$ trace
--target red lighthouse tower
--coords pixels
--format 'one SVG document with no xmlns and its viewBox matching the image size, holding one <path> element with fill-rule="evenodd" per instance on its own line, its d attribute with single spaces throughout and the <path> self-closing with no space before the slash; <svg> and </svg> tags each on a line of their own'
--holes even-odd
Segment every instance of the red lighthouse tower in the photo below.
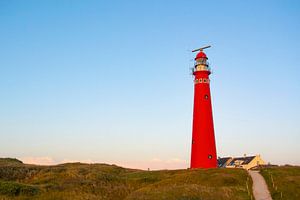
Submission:
<svg viewBox="0 0 300 200">
<path fill-rule="evenodd" d="M 200 51 L 197 55 L 195 59 L 195 64 L 193 72 L 194 78 L 194 104 L 193 117 L 192 138 L 191 159 L 190 168 L 217 168 L 217 160 L 214 130 L 213 120 L 211 99 L 210 90 L 210 81 L 209 76 L 211 73 L 207 59 L 208 59 L 206 55 L 202 50 L 211 46 L 207 46 L 202 48 L 194 50 L 193 52 Z"/>
</svg>

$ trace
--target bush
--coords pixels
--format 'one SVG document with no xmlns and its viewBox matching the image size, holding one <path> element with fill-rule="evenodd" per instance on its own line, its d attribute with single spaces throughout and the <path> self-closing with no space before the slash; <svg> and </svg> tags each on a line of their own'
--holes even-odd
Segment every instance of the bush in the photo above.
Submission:
<svg viewBox="0 0 300 200">
<path fill-rule="evenodd" d="M 0 181 L 0 194 L 3 195 L 15 196 L 22 195 L 31 196 L 35 195 L 39 193 L 39 189 L 37 187 L 29 185 L 12 182 L 6 182 Z"/>
</svg>

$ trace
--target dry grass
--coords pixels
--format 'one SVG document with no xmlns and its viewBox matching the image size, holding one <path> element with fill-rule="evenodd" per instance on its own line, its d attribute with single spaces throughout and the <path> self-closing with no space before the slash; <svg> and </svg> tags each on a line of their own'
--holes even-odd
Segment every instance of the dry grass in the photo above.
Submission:
<svg viewBox="0 0 300 200">
<path fill-rule="evenodd" d="M 66 200 L 70 199 L 74 200 L 85 199 L 93 200 L 124 199 L 129 200 L 133 199 L 156 200 L 163 199 L 198 200 L 243 200 L 250 199 L 246 187 L 246 182 L 248 175 L 245 170 L 235 169 L 211 169 L 207 170 L 203 169 L 193 170 L 174 170 L 146 171 L 122 168 L 114 165 L 98 164 L 86 164 L 76 163 L 51 166 L 43 166 L 27 165 L 11 160 L 0 160 L 0 199 L 15 199 L 22 200 L 26 199 L 59 200 Z"/>
</svg>

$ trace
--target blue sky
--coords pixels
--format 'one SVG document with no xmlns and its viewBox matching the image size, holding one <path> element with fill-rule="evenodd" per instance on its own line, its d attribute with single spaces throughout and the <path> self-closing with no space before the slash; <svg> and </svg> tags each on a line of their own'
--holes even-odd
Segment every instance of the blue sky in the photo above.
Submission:
<svg viewBox="0 0 300 200">
<path fill-rule="evenodd" d="M 212 68 L 211 83 L 217 152 L 219 156 L 239 156 L 245 154 L 261 154 L 265 160 L 277 164 L 291 163 L 300 165 L 300 125 L 300 62 L 299 58 L 300 46 L 300 3 L 296 1 L 117 1 L 0 1 L 0 157 L 16 157 L 27 162 L 47 164 L 73 161 L 115 163 L 127 167 L 160 169 L 165 168 L 184 168 L 189 166 L 193 99 L 193 78 L 189 73 L 194 55 L 188 50 L 209 44 L 213 47 L 206 51 Z"/>
</svg>

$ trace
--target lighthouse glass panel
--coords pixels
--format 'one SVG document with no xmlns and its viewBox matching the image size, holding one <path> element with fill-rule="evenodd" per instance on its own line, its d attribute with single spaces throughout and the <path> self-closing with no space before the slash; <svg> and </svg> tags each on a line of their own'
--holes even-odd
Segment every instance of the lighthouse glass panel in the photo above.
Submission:
<svg viewBox="0 0 300 200">
<path fill-rule="evenodd" d="M 206 58 L 199 58 L 201 59 L 197 59 L 196 64 L 202 64 L 206 65 Z"/>
</svg>

